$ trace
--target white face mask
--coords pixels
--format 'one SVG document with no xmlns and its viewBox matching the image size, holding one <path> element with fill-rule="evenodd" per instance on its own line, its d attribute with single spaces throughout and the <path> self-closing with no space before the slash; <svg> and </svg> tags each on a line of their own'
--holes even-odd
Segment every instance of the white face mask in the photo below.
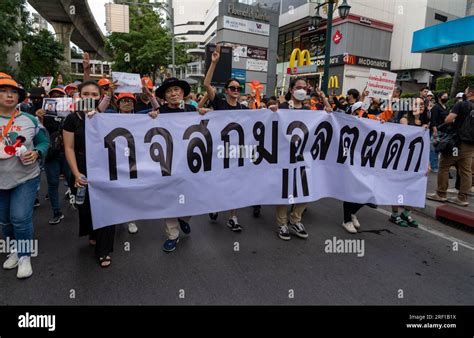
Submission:
<svg viewBox="0 0 474 338">
<path fill-rule="evenodd" d="M 240 102 L 240 104 L 247 107 L 248 105 L 248 101 L 244 101 Z"/>
<path fill-rule="evenodd" d="M 293 94 L 294 98 L 299 101 L 304 101 L 307 95 L 307 93 L 305 89 L 299 89 L 293 92 Z"/>
</svg>

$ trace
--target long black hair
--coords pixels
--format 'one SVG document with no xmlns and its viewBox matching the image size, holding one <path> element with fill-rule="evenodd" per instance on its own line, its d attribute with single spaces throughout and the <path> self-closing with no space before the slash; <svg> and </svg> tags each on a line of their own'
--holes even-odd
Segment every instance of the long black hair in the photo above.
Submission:
<svg viewBox="0 0 474 338">
<path fill-rule="evenodd" d="M 430 121 L 428 115 L 428 108 L 424 102 L 425 102 L 423 98 L 419 97 L 418 96 L 415 100 L 415 101 L 419 99 L 422 100 L 425 105 L 422 113 L 420 113 L 420 120 L 422 125 L 427 124 L 429 124 Z M 415 125 L 415 116 L 413 113 L 414 108 L 415 110 L 415 105 L 408 110 L 407 116 L 408 124 L 411 125 Z"/>
<path fill-rule="evenodd" d="M 290 102 L 292 94 L 291 91 L 294 87 L 295 86 L 297 81 L 306 81 L 304 82 L 308 83 L 307 79 L 303 77 L 298 77 L 294 79 L 293 79 L 290 83 L 288 91 L 285 96 L 285 100 Z"/>
</svg>

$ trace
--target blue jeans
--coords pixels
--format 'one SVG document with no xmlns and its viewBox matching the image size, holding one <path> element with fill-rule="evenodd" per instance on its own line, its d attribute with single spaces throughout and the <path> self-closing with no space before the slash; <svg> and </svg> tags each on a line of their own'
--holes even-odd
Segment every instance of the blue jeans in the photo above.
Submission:
<svg viewBox="0 0 474 338">
<path fill-rule="evenodd" d="M 61 213 L 59 194 L 59 187 L 60 181 L 59 177 L 62 171 L 63 172 L 68 183 L 71 175 L 71 172 L 67 163 L 63 152 L 56 158 L 51 160 L 45 161 L 45 171 L 48 184 L 48 194 L 50 202 L 54 216 L 55 216 Z"/>
<path fill-rule="evenodd" d="M 32 218 L 35 199 L 40 180 L 40 175 L 14 188 L 7 190 L 0 190 L 0 223 L 5 240 L 14 239 L 18 241 L 23 240 L 33 241 L 33 227 Z M 22 252 L 18 251 L 18 256 L 30 256 L 32 252 Z"/>
</svg>

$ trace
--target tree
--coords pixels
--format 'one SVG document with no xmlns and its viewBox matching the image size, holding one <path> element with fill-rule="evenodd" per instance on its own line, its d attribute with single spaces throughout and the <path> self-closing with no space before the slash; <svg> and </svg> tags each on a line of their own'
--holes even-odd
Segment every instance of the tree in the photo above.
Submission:
<svg viewBox="0 0 474 338">
<path fill-rule="evenodd" d="M 26 10 L 26 0 L 2 0 L 0 3 L 0 69 L 8 72 L 12 71 L 7 62 L 8 47 L 24 39 L 29 29 L 28 18 L 28 14 Z"/>
<path fill-rule="evenodd" d="M 71 48 L 71 58 L 74 59 L 82 59 L 84 55 L 79 49 L 74 46 L 72 47 Z"/>
<path fill-rule="evenodd" d="M 130 33 L 112 33 L 107 37 L 106 46 L 109 53 L 113 55 L 114 64 L 112 69 L 119 71 L 151 75 L 153 78 L 161 66 L 167 67 L 171 62 L 171 35 L 169 30 L 164 27 L 163 19 L 149 7 L 137 6 L 130 6 Z M 187 58 L 184 48 L 177 43 L 176 46 L 176 63 L 180 62 L 185 63 Z"/>
<path fill-rule="evenodd" d="M 63 53 L 64 49 L 62 44 L 56 41 L 52 33 L 47 30 L 42 30 L 35 34 L 28 34 L 25 39 L 21 55 L 21 60 L 19 68 L 19 79 L 27 88 L 32 85 L 33 80 L 37 79 L 42 76 L 51 75 L 55 76 L 58 72 L 60 67 L 60 62 L 65 59 Z"/>
</svg>

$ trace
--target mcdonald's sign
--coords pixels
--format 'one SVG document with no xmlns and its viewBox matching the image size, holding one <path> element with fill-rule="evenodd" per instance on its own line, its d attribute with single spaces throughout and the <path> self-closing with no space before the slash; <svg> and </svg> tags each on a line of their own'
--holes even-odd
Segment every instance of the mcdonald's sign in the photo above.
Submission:
<svg viewBox="0 0 474 338">
<path fill-rule="evenodd" d="M 330 89 L 334 89 L 332 88 L 338 89 L 339 87 L 339 80 L 337 75 L 336 75 L 329 77 L 328 88 Z"/>
<path fill-rule="evenodd" d="M 354 65 L 357 63 L 357 57 L 355 55 L 347 54 L 349 53 L 344 53 L 343 56 L 343 60 L 345 64 Z"/>
<path fill-rule="evenodd" d="M 296 67 L 301 67 L 305 66 L 304 68 L 304 72 L 314 72 L 317 70 L 317 66 L 311 63 L 310 54 L 309 50 L 306 49 L 301 51 L 298 47 L 292 51 L 289 62 L 289 66 L 286 73 L 291 74 L 300 73 L 302 72 L 298 72 L 298 68 Z M 309 66 L 314 66 L 312 70 L 312 67 L 307 67 Z M 297 60 L 297 65 L 296 63 Z"/>
</svg>

